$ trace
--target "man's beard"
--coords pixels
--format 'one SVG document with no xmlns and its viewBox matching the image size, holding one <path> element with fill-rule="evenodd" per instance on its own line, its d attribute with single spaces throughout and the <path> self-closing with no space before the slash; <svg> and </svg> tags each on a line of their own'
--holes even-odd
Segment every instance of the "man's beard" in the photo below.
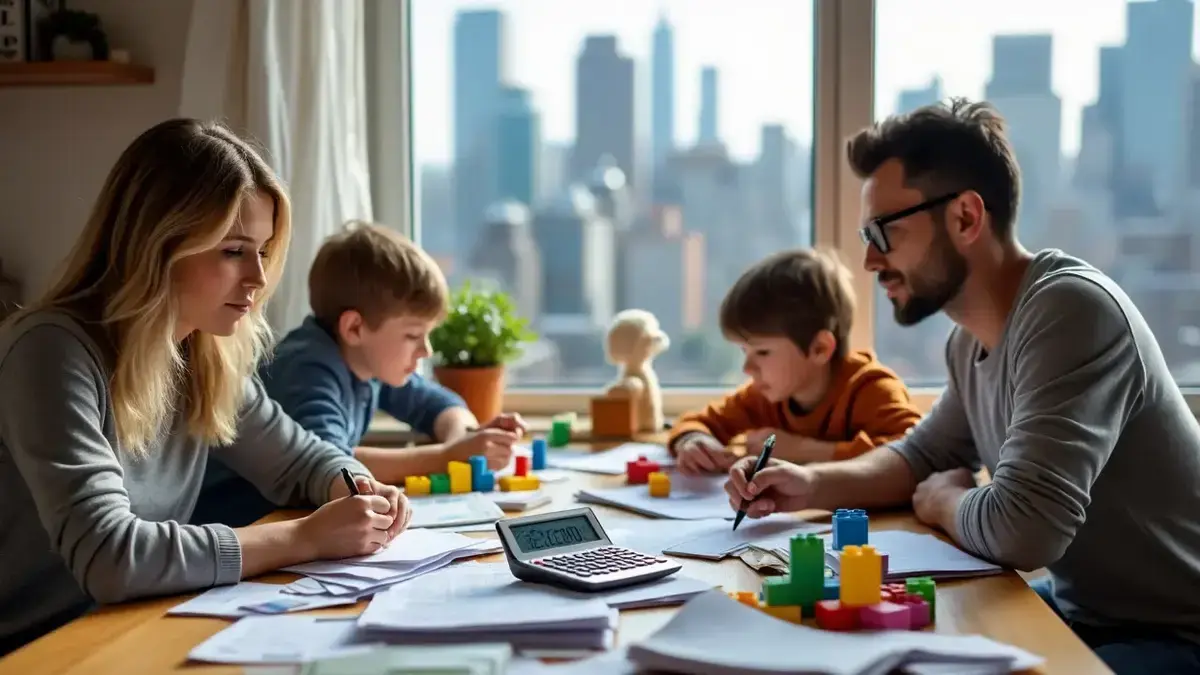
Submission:
<svg viewBox="0 0 1200 675">
<path fill-rule="evenodd" d="M 946 237 L 939 236 L 935 249 L 919 267 L 921 271 L 907 276 L 907 284 L 910 295 L 907 303 L 901 305 L 898 298 L 892 298 L 895 322 L 902 326 L 912 326 L 942 310 L 947 303 L 956 297 L 965 282 L 968 272 L 966 259 L 953 248 Z M 896 272 L 879 274 L 881 281 L 905 277 Z"/>
</svg>

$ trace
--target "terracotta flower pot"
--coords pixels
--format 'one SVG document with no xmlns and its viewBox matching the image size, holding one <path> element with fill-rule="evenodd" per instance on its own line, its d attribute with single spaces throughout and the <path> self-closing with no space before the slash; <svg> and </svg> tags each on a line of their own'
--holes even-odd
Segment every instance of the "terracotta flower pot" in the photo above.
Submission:
<svg viewBox="0 0 1200 675">
<path fill-rule="evenodd" d="M 502 413 L 505 375 L 504 365 L 495 367 L 463 368 L 434 367 L 433 372 L 435 379 L 441 384 L 463 398 L 468 408 L 481 424 L 485 424 Z"/>
</svg>

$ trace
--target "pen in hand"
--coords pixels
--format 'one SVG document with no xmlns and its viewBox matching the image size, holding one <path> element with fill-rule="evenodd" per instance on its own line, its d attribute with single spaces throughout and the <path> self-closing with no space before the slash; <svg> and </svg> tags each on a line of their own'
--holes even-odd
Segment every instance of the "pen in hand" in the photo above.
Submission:
<svg viewBox="0 0 1200 675">
<path fill-rule="evenodd" d="M 753 480 L 754 476 L 766 466 L 770 459 L 771 454 L 776 441 L 776 434 L 771 434 L 764 442 L 762 450 L 755 465 L 747 475 L 747 485 Z M 749 505 L 752 500 L 743 500 L 742 505 L 735 517 L 732 530 L 736 530 L 746 515 L 746 511 Z"/>
<path fill-rule="evenodd" d="M 360 494 L 353 478 L 347 468 L 343 467 L 341 473 L 349 492 L 349 496 L 356 496 Z"/>
</svg>

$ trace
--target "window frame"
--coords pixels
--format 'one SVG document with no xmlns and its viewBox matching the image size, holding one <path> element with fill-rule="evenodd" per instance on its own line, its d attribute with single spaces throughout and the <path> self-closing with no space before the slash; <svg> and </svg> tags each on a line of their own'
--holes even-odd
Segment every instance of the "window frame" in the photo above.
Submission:
<svg viewBox="0 0 1200 675">
<path fill-rule="evenodd" d="M 814 0 L 814 113 L 812 179 L 814 245 L 834 250 L 851 269 L 858 301 L 850 343 L 853 349 L 874 349 L 874 281 L 859 263 L 864 252 L 858 235 L 860 183 L 844 162 L 844 139 L 874 121 L 875 0 Z M 410 142 L 412 134 L 409 40 L 410 0 L 366 0 L 368 67 L 371 146 L 390 150 L 371 153 L 372 186 L 377 220 L 397 224 L 400 229 L 412 237 L 420 206 Z M 601 394 L 603 383 L 593 387 L 512 387 L 505 392 L 505 408 L 529 416 L 544 416 L 567 412 L 587 414 L 591 398 Z M 668 417 L 699 408 L 729 392 L 727 387 L 663 387 L 663 408 Z M 914 403 L 927 412 L 944 386 L 911 387 Z M 1183 388 L 1190 409 L 1200 418 L 1200 387 Z M 383 176 L 398 176 L 400 180 L 383 180 Z"/>
</svg>

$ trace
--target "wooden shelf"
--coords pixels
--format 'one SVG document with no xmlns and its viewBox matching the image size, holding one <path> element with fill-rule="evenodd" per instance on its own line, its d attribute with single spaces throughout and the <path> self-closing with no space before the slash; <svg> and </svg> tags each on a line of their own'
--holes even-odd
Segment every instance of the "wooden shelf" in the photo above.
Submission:
<svg viewBox="0 0 1200 675">
<path fill-rule="evenodd" d="M 106 61 L 59 61 L 55 62 L 36 62 L 0 64 L 0 88 L 25 87 L 98 86 L 142 85 L 155 82 L 155 71 L 150 67 Z"/>
</svg>

